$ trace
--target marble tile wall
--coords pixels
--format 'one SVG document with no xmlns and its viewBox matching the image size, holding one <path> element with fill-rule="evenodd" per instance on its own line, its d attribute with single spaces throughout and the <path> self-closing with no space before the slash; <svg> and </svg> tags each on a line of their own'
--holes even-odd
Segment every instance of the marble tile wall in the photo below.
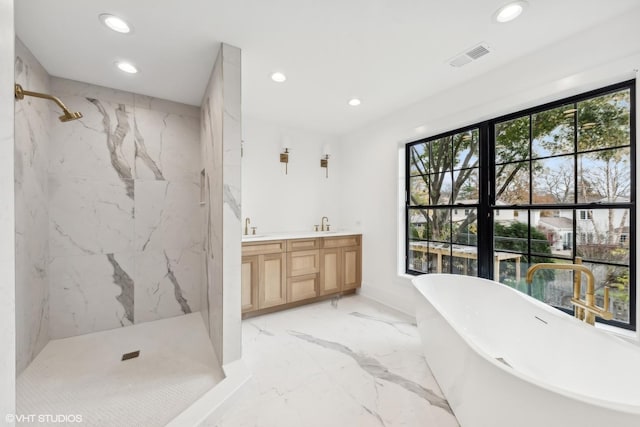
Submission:
<svg viewBox="0 0 640 427">
<path fill-rule="evenodd" d="M 14 0 L 0 0 L 0 342 L 2 346 L 0 353 L 0 414 L 15 414 L 15 376 L 16 361 L 15 344 L 16 340 L 15 331 L 15 224 L 14 199 L 14 102 L 13 95 L 14 73 Z M 12 422 L 6 424 L 12 426 Z"/>
<path fill-rule="evenodd" d="M 18 374 L 27 366 L 46 344 L 49 340 L 48 239 L 48 178 L 47 174 L 48 160 L 49 133 L 51 122 L 51 114 L 48 101 L 31 97 L 15 102 L 15 144 L 14 148 L 15 164 L 15 208 L 16 220 L 15 224 L 16 324 L 16 369 Z M 20 40 L 16 38 L 15 49 L 15 81 L 26 90 L 46 93 L 50 93 L 50 78 L 47 72 Z"/>
<path fill-rule="evenodd" d="M 240 162 L 241 139 L 240 72 L 241 66 L 240 49 L 223 43 L 216 60 L 210 81 L 205 94 L 201 110 L 201 140 L 205 189 L 205 252 L 204 273 L 206 281 L 201 300 L 206 304 L 202 311 L 212 341 L 219 360 L 223 365 L 241 358 L 240 282 L 241 256 L 240 180 L 241 175 Z"/>
<path fill-rule="evenodd" d="M 200 128 L 198 108 L 107 88 L 52 77 L 50 90 L 64 101 L 71 110 L 83 112 L 83 119 L 67 123 L 52 122 L 49 161 L 50 329 L 52 339 L 82 334 L 199 311 L 203 246 L 199 184 L 200 156 Z"/>
</svg>

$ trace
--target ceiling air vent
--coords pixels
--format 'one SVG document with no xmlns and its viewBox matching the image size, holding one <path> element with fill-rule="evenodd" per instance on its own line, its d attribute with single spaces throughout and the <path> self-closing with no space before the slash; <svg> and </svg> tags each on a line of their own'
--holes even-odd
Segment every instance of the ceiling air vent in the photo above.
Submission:
<svg viewBox="0 0 640 427">
<path fill-rule="evenodd" d="M 448 61 L 451 66 L 456 67 L 460 67 L 465 65 L 489 53 L 490 53 L 489 46 L 485 43 L 481 43 L 475 46 L 460 54 L 454 57 Z"/>
</svg>

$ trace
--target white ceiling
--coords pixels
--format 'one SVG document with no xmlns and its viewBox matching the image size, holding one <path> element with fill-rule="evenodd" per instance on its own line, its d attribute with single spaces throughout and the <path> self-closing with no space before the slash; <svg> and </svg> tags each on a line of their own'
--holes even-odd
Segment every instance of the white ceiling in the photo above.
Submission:
<svg viewBox="0 0 640 427">
<path fill-rule="evenodd" d="M 639 6 L 638 0 L 529 0 L 529 6 L 520 18 L 508 24 L 492 22 L 492 15 L 505 0 L 117 0 L 16 0 L 16 33 L 51 75 L 77 80 L 199 106 L 220 41 L 242 48 L 242 114 L 287 126 L 333 134 L 343 134 L 376 120 L 389 113 L 500 66 L 520 56 L 536 50 Z M 448 59 L 481 42 L 487 42 L 493 53 L 457 70 L 448 65 Z M 123 17 L 135 27 L 131 35 L 121 35 L 108 30 L 98 20 L 99 13 L 110 13 Z M 142 71 L 134 76 L 124 75 L 112 66 L 117 59 L 129 59 Z M 283 84 L 276 84 L 268 78 L 272 71 L 283 71 L 289 79 Z M 347 100 L 358 96 L 363 102 L 359 108 L 348 107 Z"/>
</svg>

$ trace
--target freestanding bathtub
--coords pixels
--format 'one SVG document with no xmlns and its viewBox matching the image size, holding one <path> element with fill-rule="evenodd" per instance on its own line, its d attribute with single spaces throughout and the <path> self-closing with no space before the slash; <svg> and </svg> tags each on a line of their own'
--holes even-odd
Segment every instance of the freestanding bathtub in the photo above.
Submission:
<svg viewBox="0 0 640 427">
<path fill-rule="evenodd" d="M 640 427 L 640 347 L 601 331 L 547 305 L 499 283 L 474 277 L 444 274 L 430 274 L 412 279 L 418 294 L 416 316 L 426 358 L 440 386 L 462 427 Z"/>
</svg>

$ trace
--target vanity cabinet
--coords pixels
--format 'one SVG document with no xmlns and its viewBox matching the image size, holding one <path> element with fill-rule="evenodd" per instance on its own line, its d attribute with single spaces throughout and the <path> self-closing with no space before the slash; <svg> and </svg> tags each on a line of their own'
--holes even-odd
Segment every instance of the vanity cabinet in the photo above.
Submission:
<svg viewBox="0 0 640 427">
<path fill-rule="evenodd" d="M 343 236 L 249 242 L 244 242 L 242 246 L 242 317 L 274 311 L 316 301 L 335 294 L 352 293 L 361 285 L 361 235 L 347 235 Z"/>
<path fill-rule="evenodd" d="M 286 284 L 286 264 L 285 241 L 270 241 L 242 246 L 242 271 L 241 275 L 242 291 L 242 313 L 285 304 L 287 299 Z"/>
</svg>

